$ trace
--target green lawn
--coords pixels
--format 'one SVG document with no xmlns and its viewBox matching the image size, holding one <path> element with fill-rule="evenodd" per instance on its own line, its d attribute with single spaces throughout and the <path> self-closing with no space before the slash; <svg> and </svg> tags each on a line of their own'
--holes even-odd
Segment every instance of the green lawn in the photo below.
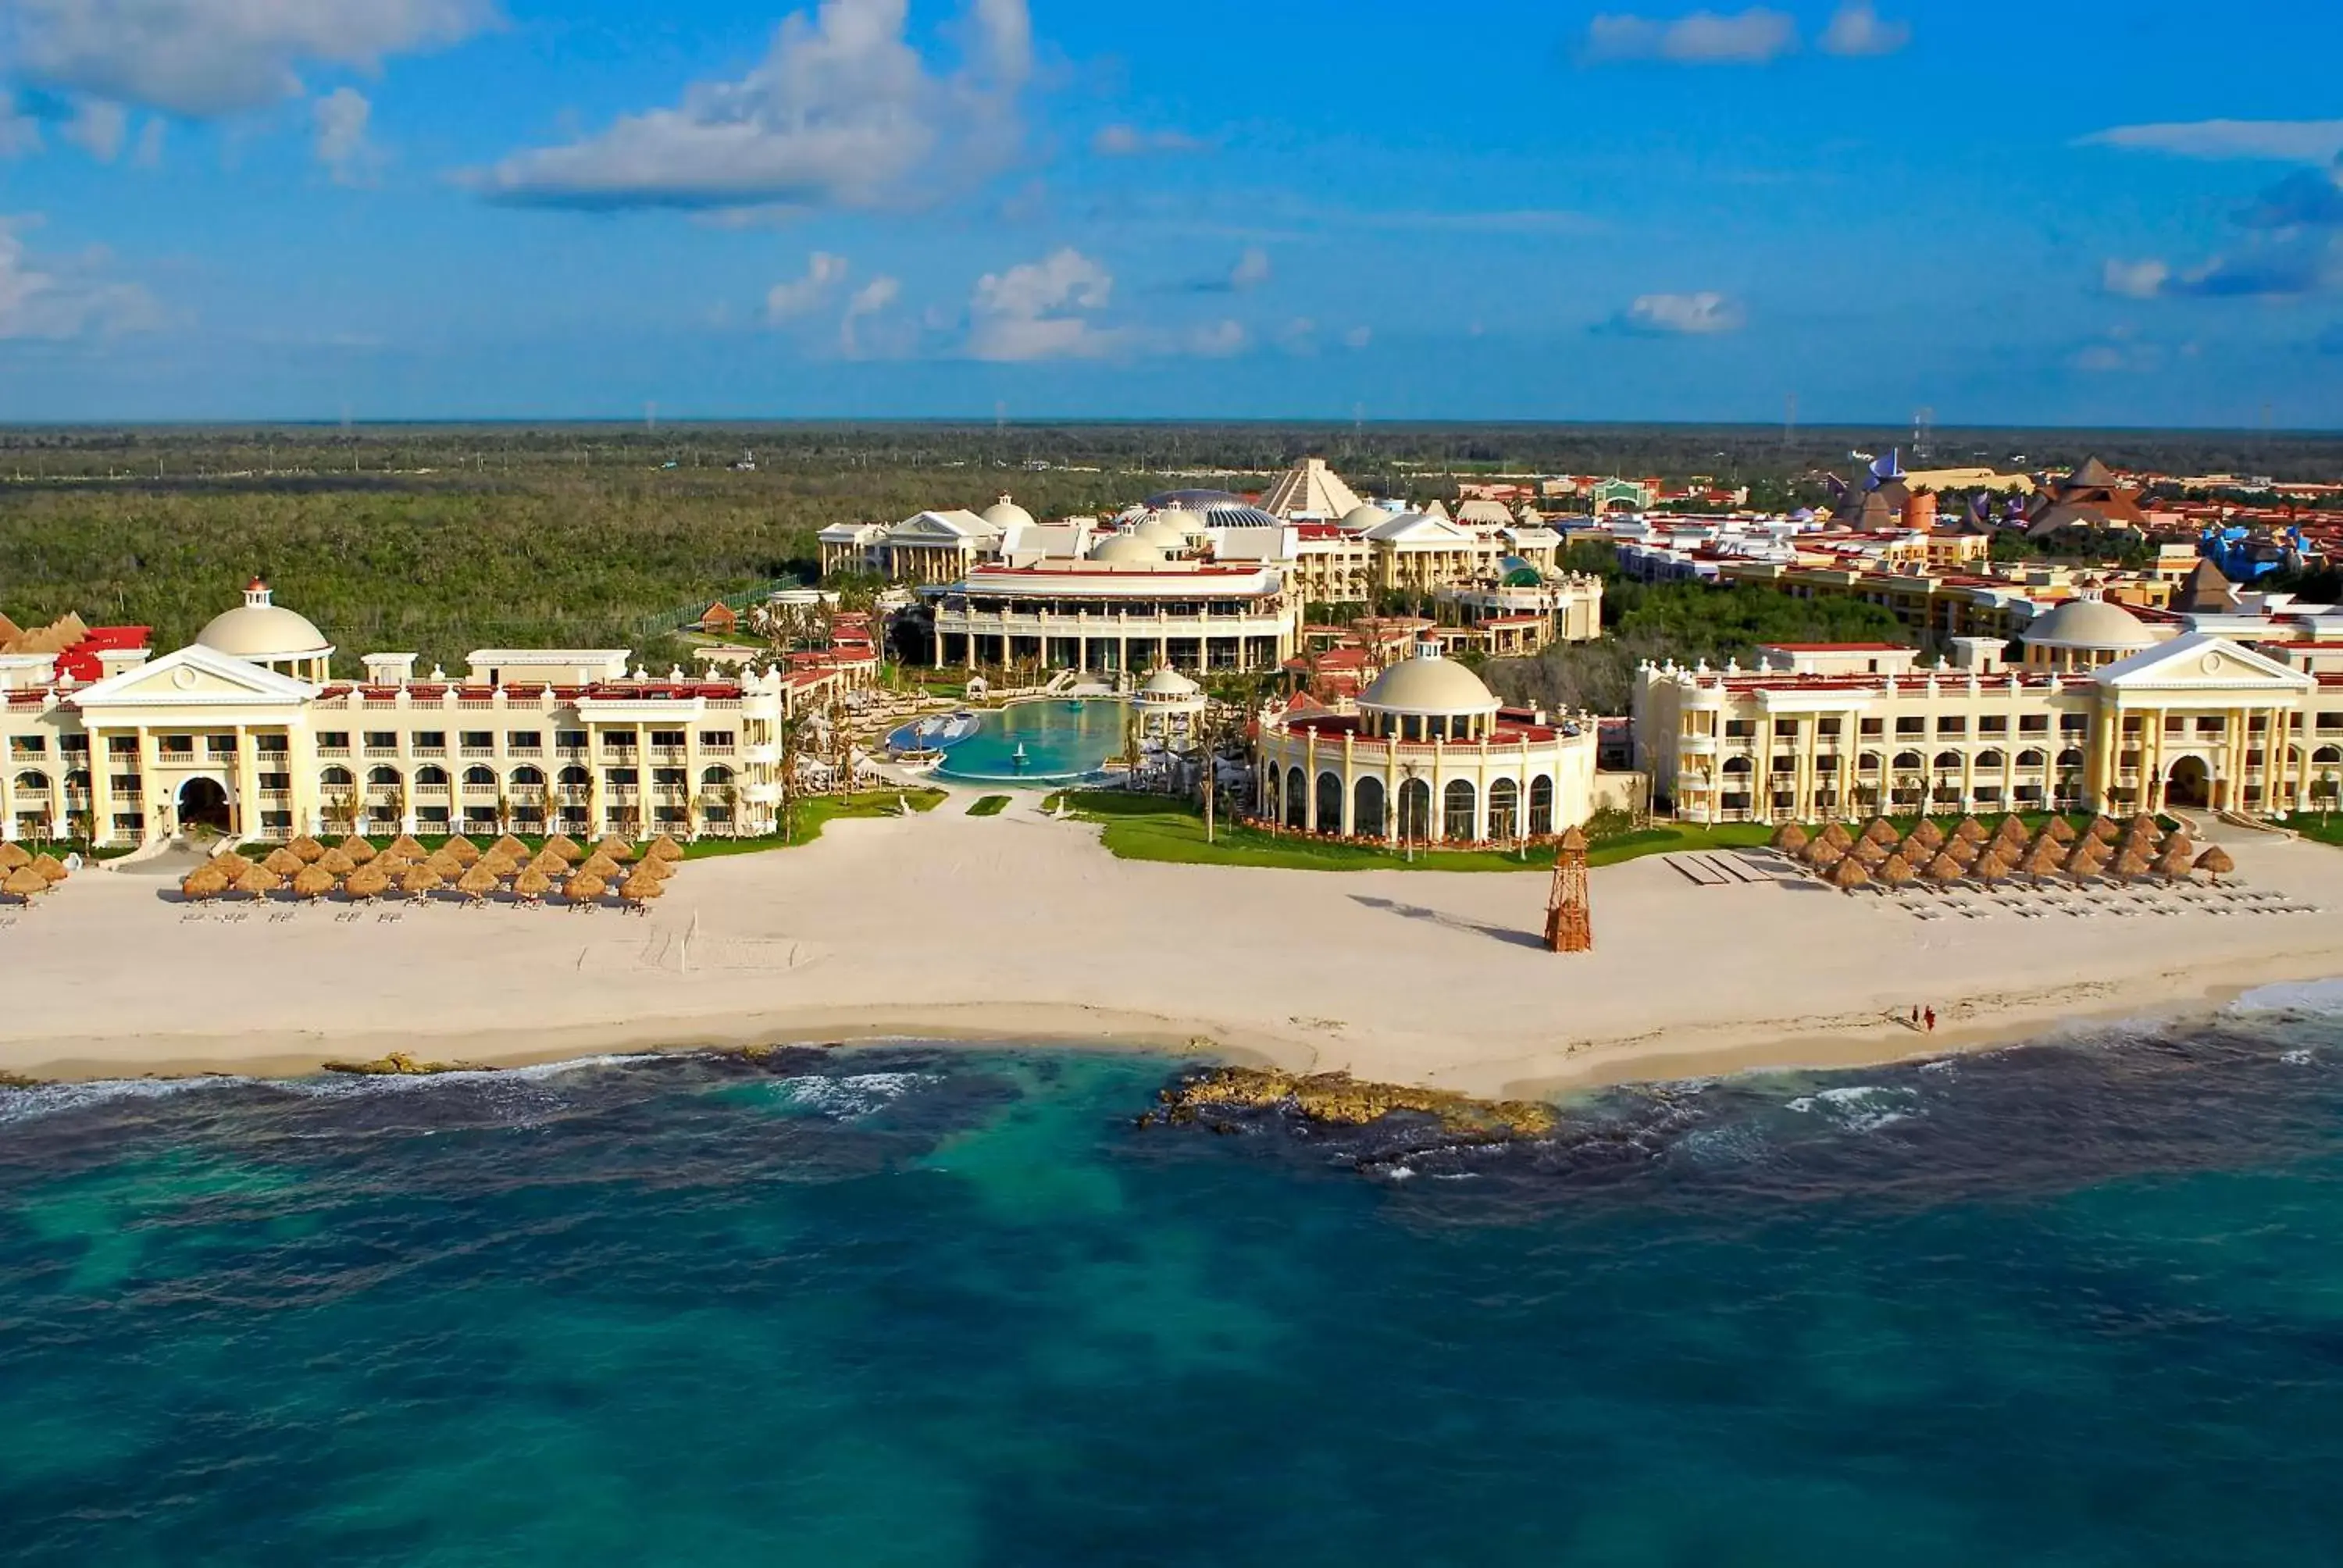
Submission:
<svg viewBox="0 0 2343 1568">
<path fill-rule="evenodd" d="M 1220 822 L 1212 844 L 1206 844 L 1201 811 L 1183 801 L 1112 791 L 1072 791 L 1044 803 L 1049 809 L 1062 799 L 1079 817 L 1104 824 L 1104 845 L 1118 858 L 1192 864 L 1219 864 L 1320 871 L 1396 869 L 1444 872 L 1550 872 L 1554 856 L 1549 847 L 1522 853 L 1493 850 L 1418 850 L 1412 860 L 1404 854 L 1373 847 L 1291 838 Z M 1771 830 L 1758 825 L 1731 825 L 1712 829 L 1664 823 L 1597 845 L 1590 853 L 1591 865 L 1612 865 L 1649 854 L 1749 847 L 1764 844 Z"/>
<path fill-rule="evenodd" d="M 2283 825 L 2308 839 L 2343 848 L 2343 816 L 2332 813 L 2308 812 L 2292 814 L 2283 819 Z"/>
<path fill-rule="evenodd" d="M 967 814 L 973 817 L 989 817 L 1000 815 L 1011 804 L 1012 797 L 996 794 L 981 797 L 969 807 Z"/>
</svg>

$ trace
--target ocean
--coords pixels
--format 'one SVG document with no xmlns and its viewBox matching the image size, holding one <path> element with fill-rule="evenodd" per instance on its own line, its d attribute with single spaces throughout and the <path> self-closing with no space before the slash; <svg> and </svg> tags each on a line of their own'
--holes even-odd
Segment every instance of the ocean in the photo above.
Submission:
<svg viewBox="0 0 2343 1568">
<path fill-rule="evenodd" d="M 2208 1024 L 2091 1030 L 1995 1054 L 1847 1074 L 1755 1077 L 1609 1091 L 1574 1104 L 1556 1137 L 1500 1148 L 1453 1148 L 1423 1122 L 1333 1133 L 1264 1111 L 1141 1130 L 1133 1121 L 1183 1064 L 1148 1055 L 917 1045 L 620 1060 L 426 1081 L 136 1082 L 0 1093 L 0 1562 L 12 1565 L 1655 1565 L 2306 1564 L 2343 1550 L 2343 994 L 2314 988 L 2264 993 Z"/>
</svg>

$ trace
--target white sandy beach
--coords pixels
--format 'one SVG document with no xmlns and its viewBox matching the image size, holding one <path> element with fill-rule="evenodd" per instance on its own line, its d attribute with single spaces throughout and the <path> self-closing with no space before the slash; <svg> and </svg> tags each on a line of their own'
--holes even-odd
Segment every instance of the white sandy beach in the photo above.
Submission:
<svg viewBox="0 0 2343 1568">
<path fill-rule="evenodd" d="M 837 822 L 809 849 L 690 862 L 650 917 L 441 905 L 337 921 L 342 906 L 190 914 L 166 879 L 85 871 L 34 910 L 0 912 L 0 1069 L 38 1077 L 111 1077 L 149 1072 L 309 1073 L 326 1060 L 407 1051 L 422 1058 L 511 1064 L 637 1049 L 905 1037 L 1179 1046 L 1492 1096 L 1771 1066 L 1848 1066 L 2022 1039 L 2079 1019 L 2195 1010 L 2260 982 L 2343 976 L 2343 923 L 2331 913 L 1917 920 L 1881 900 L 1786 881 L 1701 889 L 1657 859 L 1594 873 L 1597 951 L 1556 958 L 1535 943 L 1547 888 L 1544 876 L 1292 872 L 1117 861 L 1088 826 L 1043 819 L 1032 796 L 1000 818 L 969 818 L 959 797 L 928 816 Z M 2247 882 L 2343 912 L 2343 851 L 2236 833 L 2226 839 Z M 1924 1037 L 1901 1020 L 1916 1004 L 1936 1007 L 1940 1030 Z"/>
</svg>

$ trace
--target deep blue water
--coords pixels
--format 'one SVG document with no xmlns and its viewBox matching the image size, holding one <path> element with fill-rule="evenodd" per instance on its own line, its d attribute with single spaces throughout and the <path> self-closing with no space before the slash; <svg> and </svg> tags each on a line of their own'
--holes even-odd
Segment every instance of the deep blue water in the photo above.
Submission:
<svg viewBox="0 0 2343 1568">
<path fill-rule="evenodd" d="M 743 1062 L 690 1057 L 414 1083 L 131 1085 L 0 1094 L 0 1561 L 11 1564 L 2301 1564 L 2343 1553 L 2343 1020 L 2303 1010 L 2258 1013 L 2184 1031 L 2140 1029 L 1919 1068 L 1616 1091 L 1575 1108 L 1562 1136 L 1501 1151 L 1448 1151 L 1423 1126 L 1332 1136 L 1261 1115 L 1172 1131 L 1131 1125 L 1177 1064 L 1142 1057 L 903 1047 Z"/>
</svg>

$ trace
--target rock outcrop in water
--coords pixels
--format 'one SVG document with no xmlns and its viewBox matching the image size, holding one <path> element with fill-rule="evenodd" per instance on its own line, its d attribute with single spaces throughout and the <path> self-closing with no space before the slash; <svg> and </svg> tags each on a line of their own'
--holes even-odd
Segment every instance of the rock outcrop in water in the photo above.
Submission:
<svg viewBox="0 0 2343 1568">
<path fill-rule="evenodd" d="M 11 1072 L 0 1071 L 0 1091 L 25 1091 L 42 1087 L 41 1081 Z"/>
<path fill-rule="evenodd" d="M 1141 1125 L 1190 1122 L 1207 1111 L 1283 1109 L 1310 1121 L 1332 1126 L 1363 1127 L 1400 1111 L 1437 1117 L 1444 1131 L 1461 1137 L 1488 1139 L 1542 1137 L 1554 1131 L 1559 1120 L 1554 1107 L 1534 1101 L 1490 1101 L 1450 1091 L 1361 1081 L 1342 1073 L 1300 1075 L 1270 1069 L 1221 1068 L 1192 1077 L 1159 1095 L 1167 1110 L 1141 1118 Z"/>
<path fill-rule="evenodd" d="M 362 1076 L 398 1077 L 421 1077 L 459 1072 L 495 1070 L 468 1064 L 423 1061 L 405 1053 L 395 1052 L 372 1061 L 327 1061 L 323 1069 L 329 1073 Z"/>
</svg>

